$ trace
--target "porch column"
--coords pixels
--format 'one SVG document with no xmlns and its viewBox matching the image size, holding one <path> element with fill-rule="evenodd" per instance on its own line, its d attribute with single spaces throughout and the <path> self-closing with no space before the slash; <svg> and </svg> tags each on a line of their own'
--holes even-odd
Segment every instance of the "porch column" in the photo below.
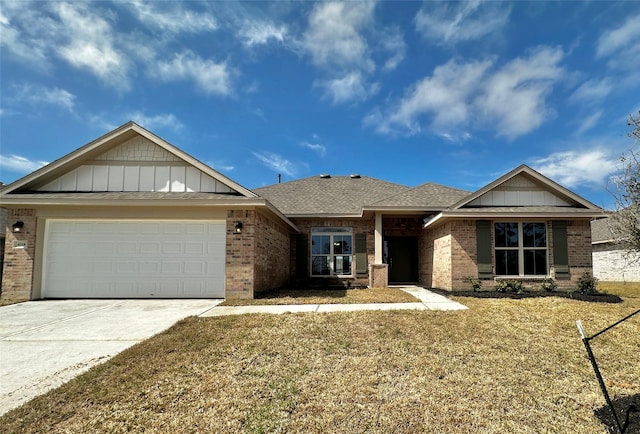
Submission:
<svg viewBox="0 0 640 434">
<path fill-rule="evenodd" d="M 383 254 L 383 238 L 382 219 L 382 215 L 380 212 L 376 212 L 375 217 L 375 231 L 374 233 L 375 247 L 374 264 L 382 264 Z"/>
<path fill-rule="evenodd" d="M 382 216 L 378 211 L 375 215 L 375 224 L 374 239 L 375 243 L 374 262 L 373 264 L 369 264 L 369 287 L 388 287 L 388 265 L 383 263 L 383 239 Z"/>
</svg>

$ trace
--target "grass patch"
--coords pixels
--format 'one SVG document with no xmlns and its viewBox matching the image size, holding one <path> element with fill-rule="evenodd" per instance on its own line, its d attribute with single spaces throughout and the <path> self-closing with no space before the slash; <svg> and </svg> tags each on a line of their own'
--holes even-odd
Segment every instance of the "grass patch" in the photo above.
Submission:
<svg viewBox="0 0 640 434">
<path fill-rule="evenodd" d="M 605 282 L 601 281 L 597 283 L 597 289 L 604 293 L 611 294 L 626 298 L 640 298 L 640 282 Z"/>
<path fill-rule="evenodd" d="M 259 294 L 256 299 L 244 300 L 225 300 L 220 306 L 276 305 L 307 304 L 355 304 L 378 303 L 393 303 L 414 302 L 418 301 L 415 297 L 397 288 L 369 288 L 367 289 L 341 289 L 329 290 L 315 289 L 311 290 L 289 289 L 277 289 Z"/>
<path fill-rule="evenodd" d="M 581 318 L 589 334 L 598 331 L 640 307 L 640 298 L 629 298 L 618 304 L 588 303 L 563 298 L 513 299 L 457 298 L 471 309 L 451 312 L 417 311 L 359 312 L 320 314 L 250 315 L 186 319 L 165 332 L 135 346 L 60 387 L 0 417 L 3 432 L 314 432 L 404 432 L 511 433 L 558 432 L 607 433 L 602 417 L 604 401 L 574 323 Z M 640 396 L 640 372 L 637 368 L 640 343 L 640 322 L 637 316 L 591 342 L 614 400 Z"/>
</svg>

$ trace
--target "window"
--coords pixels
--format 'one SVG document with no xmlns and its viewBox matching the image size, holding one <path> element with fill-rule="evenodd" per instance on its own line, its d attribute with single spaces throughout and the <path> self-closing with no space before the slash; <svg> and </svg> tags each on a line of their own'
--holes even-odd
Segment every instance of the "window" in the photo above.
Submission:
<svg viewBox="0 0 640 434">
<path fill-rule="evenodd" d="M 541 222 L 496 222 L 494 226 L 496 275 L 513 275 L 517 276 L 532 275 L 548 275 L 547 257 L 546 224 Z"/>
<path fill-rule="evenodd" d="M 343 275 L 348 276 L 352 276 L 353 248 L 353 237 L 351 228 L 312 228 L 311 256 L 312 262 L 311 274 L 315 276 L 330 276 L 335 275 L 339 276 Z"/>
</svg>

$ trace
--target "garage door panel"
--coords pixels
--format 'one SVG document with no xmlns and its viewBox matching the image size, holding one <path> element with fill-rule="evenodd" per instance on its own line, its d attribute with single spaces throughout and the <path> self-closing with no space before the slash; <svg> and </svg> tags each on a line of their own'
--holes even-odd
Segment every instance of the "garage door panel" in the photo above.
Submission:
<svg viewBox="0 0 640 434">
<path fill-rule="evenodd" d="M 51 298 L 161 298 L 200 297 L 205 298 L 224 297 L 224 276 L 226 225 L 224 221 L 191 222 L 187 221 L 83 221 L 49 220 L 47 224 L 45 239 L 45 257 L 43 281 L 43 296 Z"/>
</svg>

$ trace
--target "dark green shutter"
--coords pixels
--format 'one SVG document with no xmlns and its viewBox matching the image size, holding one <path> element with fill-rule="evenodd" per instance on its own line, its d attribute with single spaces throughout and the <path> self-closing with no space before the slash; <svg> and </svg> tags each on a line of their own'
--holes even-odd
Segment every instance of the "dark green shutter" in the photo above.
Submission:
<svg viewBox="0 0 640 434">
<path fill-rule="evenodd" d="M 308 238 L 307 234 L 299 234 L 296 238 L 296 276 L 302 278 L 309 277 L 308 267 L 309 253 L 308 242 Z"/>
<path fill-rule="evenodd" d="M 360 275 L 368 273 L 368 264 L 367 251 L 366 234 L 364 233 L 358 233 L 355 237 L 355 245 L 356 267 L 356 272 Z"/>
<path fill-rule="evenodd" d="M 554 267 L 556 277 L 569 277 L 568 243 L 567 236 L 567 221 L 552 221 L 553 245 Z"/>
<path fill-rule="evenodd" d="M 476 227 L 477 251 L 477 258 L 478 278 L 489 278 L 493 277 L 491 246 L 491 222 L 487 220 L 476 220 Z"/>
</svg>

